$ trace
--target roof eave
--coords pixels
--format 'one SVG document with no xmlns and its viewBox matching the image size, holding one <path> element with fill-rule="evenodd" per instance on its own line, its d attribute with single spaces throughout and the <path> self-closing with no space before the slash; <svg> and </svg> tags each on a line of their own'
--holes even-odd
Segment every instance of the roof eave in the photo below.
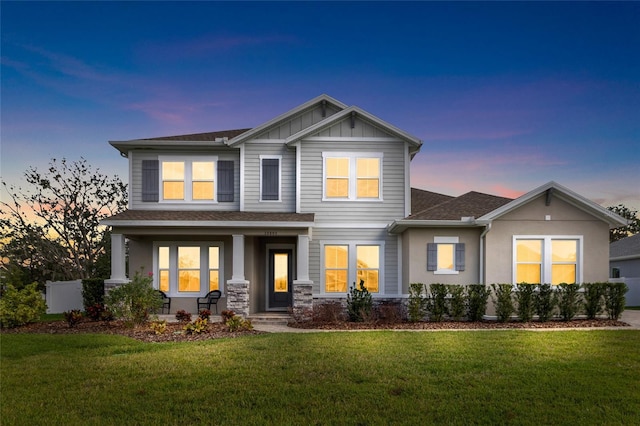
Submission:
<svg viewBox="0 0 640 426">
<path fill-rule="evenodd" d="M 396 220 L 389 225 L 387 229 L 389 233 L 396 234 L 402 233 L 409 228 L 425 228 L 458 227 L 477 227 L 485 225 L 475 220 L 417 220 L 404 219 L 400 220 Z"/>
<path fill-rule="evenodd" d="M 307 109 L 323 101 L 326 101 L 341 109 L 346 109 L 347 105 L 325 94 L 319 96 L 304 103 L 248 131 L 228 141 L 228 146 L 234 146 L 252 138 L 254 136 L 271 127 L 272 127 L 285 120 L 289 117 Z"/>
<path fill-rule="evenodd" d="M 202 220 L 198 221 L 154 220 L 112 220 L 106 219 L 100 222 L 100 225 L 116 227 L 132 227 L 159 228 L 163 227 L 178 228 L 196 227 L 205 228 L 237 228 L 241 227 L 246 228 L 306 228 L 313 227 L 316 223 L 307 221 L 210 221 Z"/>
</svg>

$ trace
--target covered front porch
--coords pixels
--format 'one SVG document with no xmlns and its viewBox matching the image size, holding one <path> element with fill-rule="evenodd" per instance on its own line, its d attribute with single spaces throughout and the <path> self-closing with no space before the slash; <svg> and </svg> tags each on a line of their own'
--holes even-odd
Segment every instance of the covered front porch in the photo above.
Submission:
<svg viewBox="0 0 640 426">
<path fill-rule="evenodd" d="M 314 215 L 286 214 L 259 214 L 260 219 L 277 219 L 281 220 L 210 221 L 199 221 L 151 220 L 156 212 L 148 212 L 146 219 L 131 221 L 109 219 L 112 228 L 112 253 L 111 276 L 105 283 L 107 288 L 126 283 L 135 272 L 152 273 L 154 287 L 165 292 L 171 299 L 170 315 L 181 309 L 197 315 L 197 297 L 203 297 L 211 290 L 220 290 L 223 294 L 217 306 L 218 313 L 226 309 L 246 317 L 265 312 L 288 312 L 309 310 L 312 305 L 312 283 L 309 277 L 309 246 Z M 256 214 L 240 216 L 255 218 Z"/>
</svg>

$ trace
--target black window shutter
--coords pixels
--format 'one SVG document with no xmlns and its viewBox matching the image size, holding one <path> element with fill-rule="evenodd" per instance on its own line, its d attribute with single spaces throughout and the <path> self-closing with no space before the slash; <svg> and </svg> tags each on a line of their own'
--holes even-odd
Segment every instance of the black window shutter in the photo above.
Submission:
<svg viewBox="0 0 640 426">
<path fill-rule="evenodd" d="M 142 160 L 142 202 L 159 202 L 159 160 Z"/>
<path fill-rule="evenodd" d="M 234 202 L 234 161 L 218 161 L 218 202 Z"/>
<path fill-rule="evenodd" d="M 437 244 L 435 243 L 428 243 L 427 246 L 427 271 L 435 271 L 437 268 Z"/>
<path fill-rule="evenodd" d="M 455 270 L 458 271 L 464 271 L 465 269 L 465 244 L 463 243 L 456 243 L 455 246 Z"/>
<path fill-rule="evenodd" d="M 262 159 L 262 200 L 279 200 L 279 159 Z"/>
</svg>

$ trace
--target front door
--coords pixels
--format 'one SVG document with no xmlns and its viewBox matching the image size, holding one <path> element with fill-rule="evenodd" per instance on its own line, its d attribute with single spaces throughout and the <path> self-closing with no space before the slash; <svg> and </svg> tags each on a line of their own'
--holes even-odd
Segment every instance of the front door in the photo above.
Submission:
<svg viewBox="0 0 640 426">
<path fill-rule="evenodd" d="M 292 297 L 293 265 L 293 250 L 289 249 L 284 249 L 270 248 L 268 251 L 268 301 L 267 310 L 285 310 L 291 305 Z"/>
</svg>

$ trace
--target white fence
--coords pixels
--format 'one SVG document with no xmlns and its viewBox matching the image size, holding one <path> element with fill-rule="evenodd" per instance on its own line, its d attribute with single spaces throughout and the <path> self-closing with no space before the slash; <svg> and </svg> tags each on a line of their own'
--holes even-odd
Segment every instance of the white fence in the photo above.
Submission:
<svg viewBox="0 0 640 426">
<path fill-rule="evenodd" d="M 625 296 L 626 298 L 626 306 L 640 306 L 640 277 L 626 278 L 610 278 L 609 281 L 612 282 L 624 282 L 629 289 Z"/>
<path fill-rule="evenodd" d="M 60 281 L 56 282 L 48 281 L 46 283 L 46 294 L 47 312 L 48 314 L 59 313 L 76 309 L 80 310 L 84 310 L 82 294 L 82 280 L 77 280 L 73 281 Z"/>
</svg>

